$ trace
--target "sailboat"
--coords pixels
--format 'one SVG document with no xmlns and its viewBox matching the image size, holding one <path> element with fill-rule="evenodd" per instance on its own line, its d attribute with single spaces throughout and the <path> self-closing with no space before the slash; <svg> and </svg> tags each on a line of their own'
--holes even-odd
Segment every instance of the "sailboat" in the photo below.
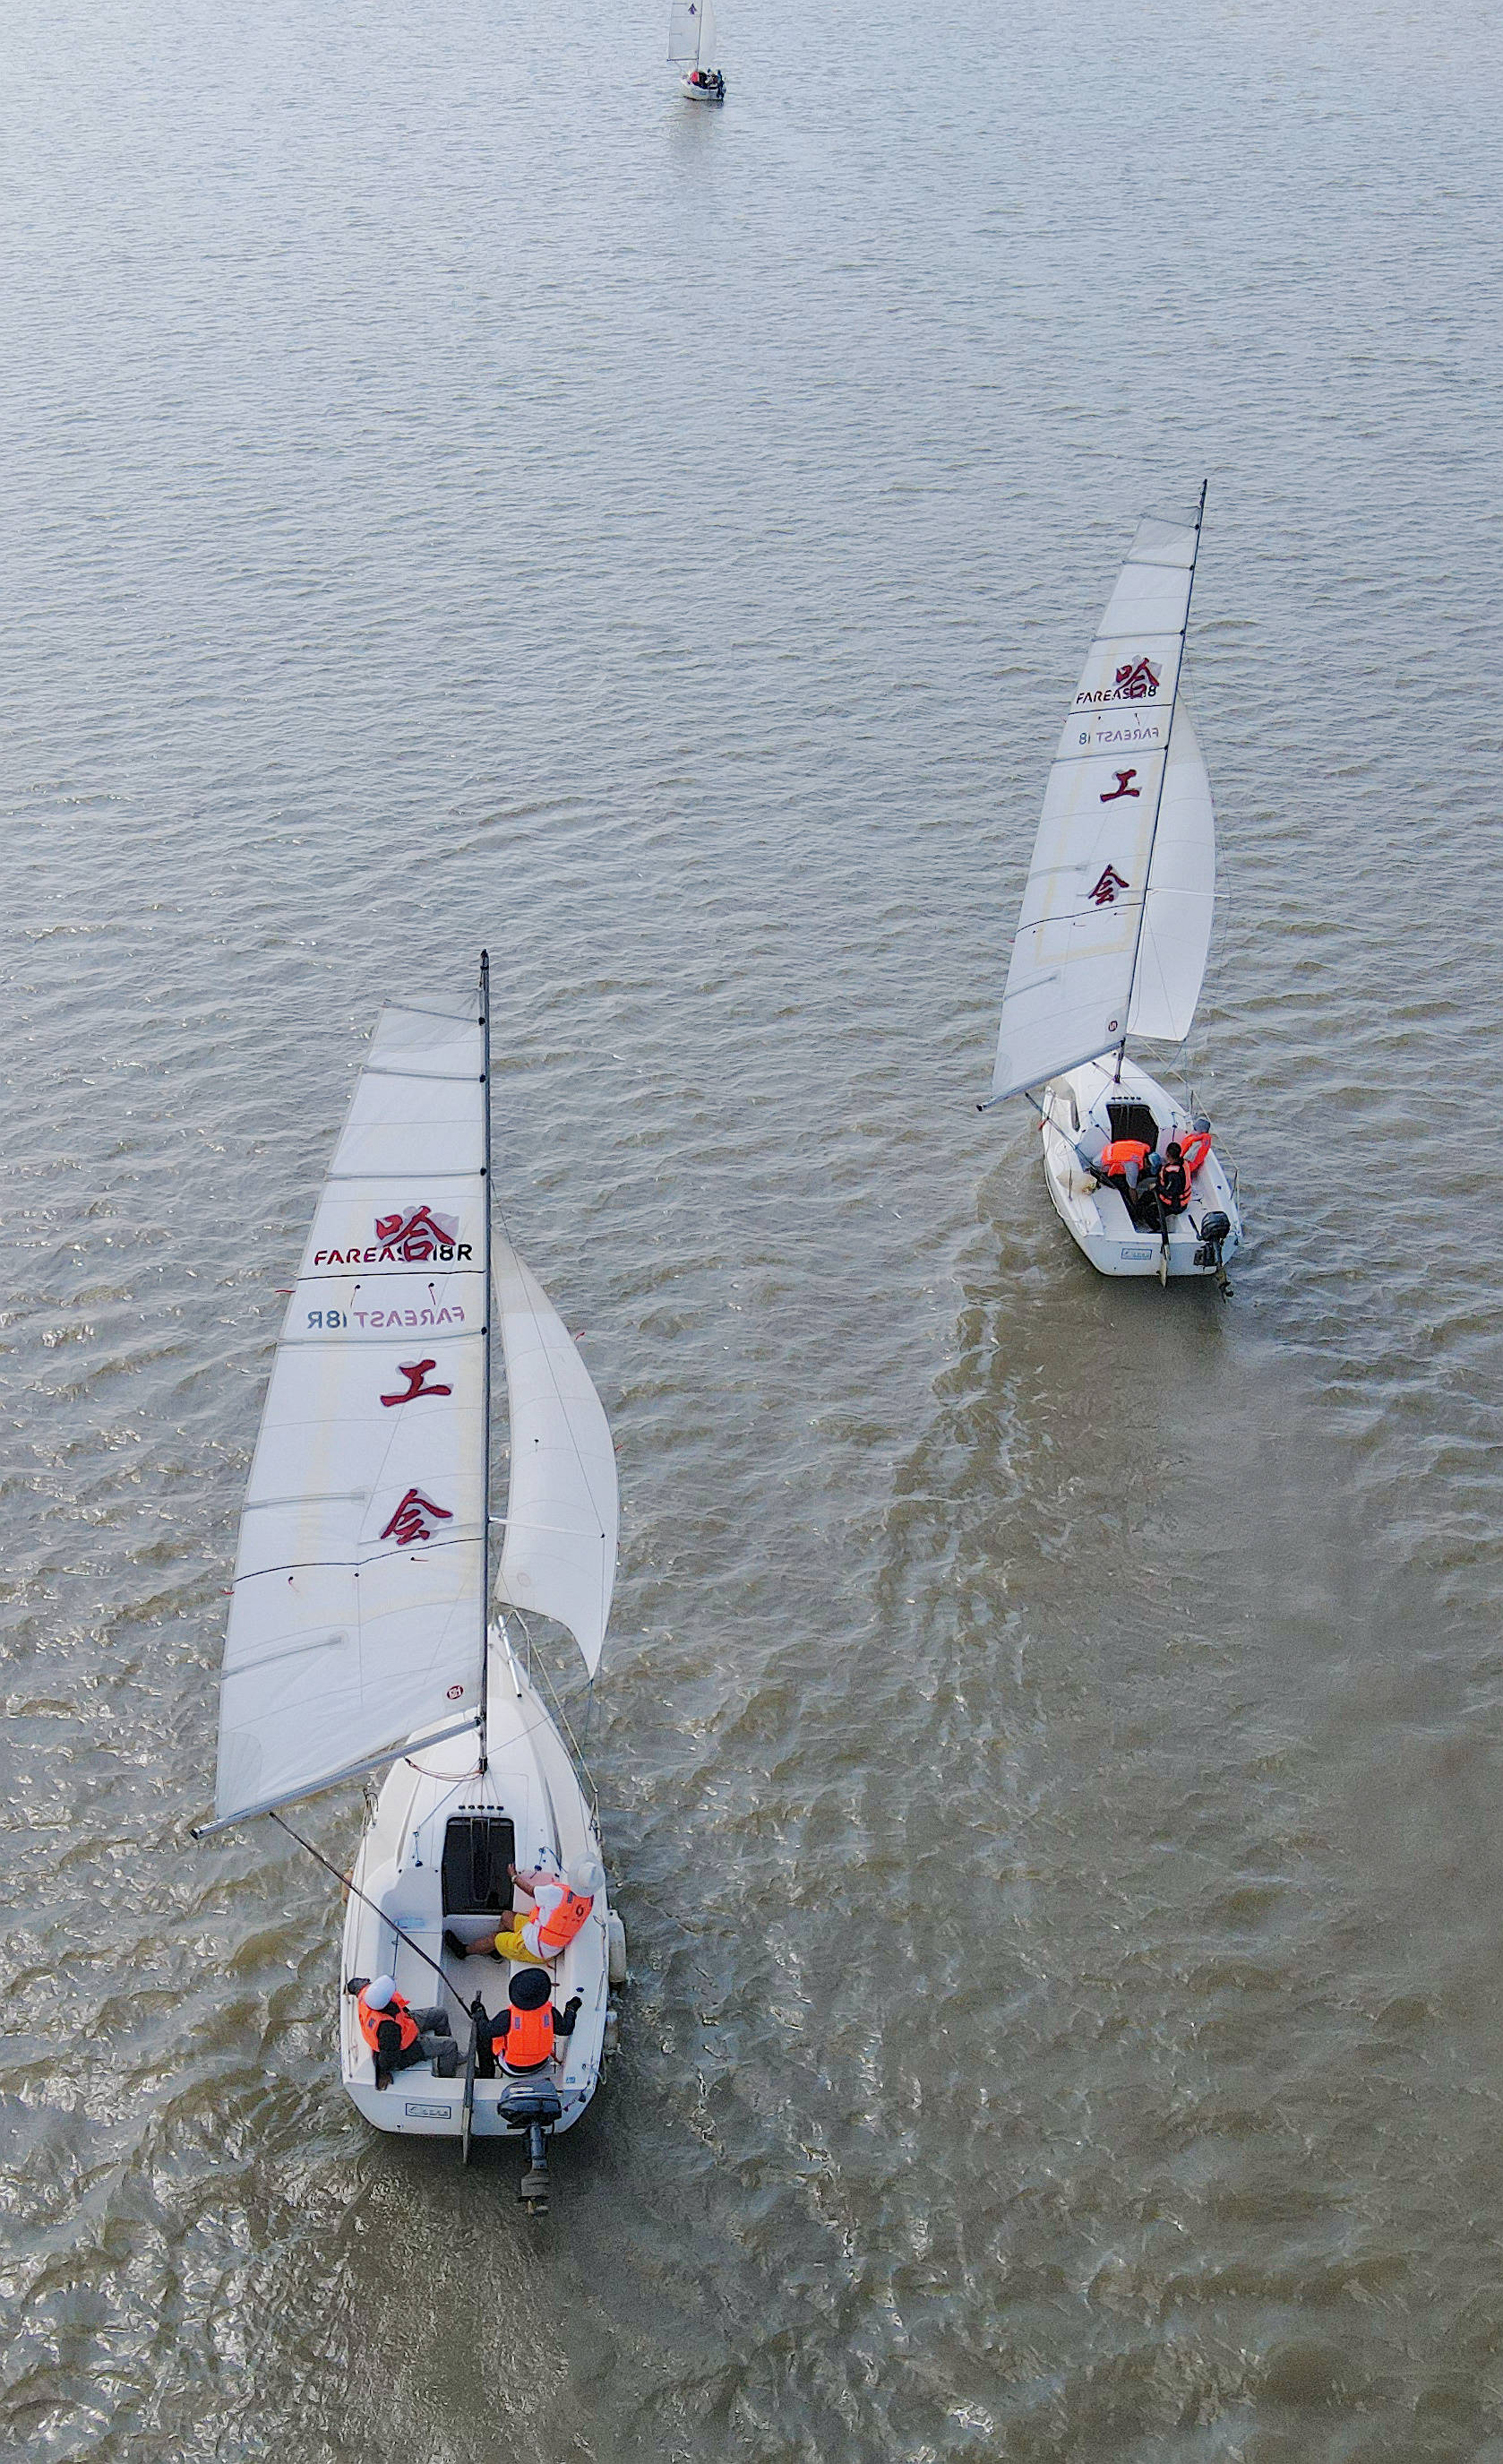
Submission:
<svg viewBox="0 0 1503 2464">
<path fill-rule="evenodd" d="M 1228 1292 L 1226 1263 L 1242 1240 L 1235 1177 L 1216 1149 L 1208 1114 L 1177 1100 L 1126 1052 L 1129 1037 L 1180 1046 L 1189 1032 L 1207 964 L 1214 908 L 1215 848 L 1211 791 L 1182 683 L 1185 640 L 1205 507 L 1205 485 L 1193 518 L 1144 518 L 1092 644 L 1051 769 L 1004 993 L 991 1094 L 980 1111 L 1024 1092 L 1039 1111 L 1045 1177 L 1056 1212 L 1093 1266 L 1109 1276 L 1213 1279 Z M 1172 1142 L 1169 1178 L 1160 1168 Z"/>
<path fill-rule="evenodd" d="M 479 990 L 462 1009 L 394 1004 L 381 1011 L 316 1212 L 278 1344 L 242 1518 L 224 1659 L 215 1815 L 197 1837 L 267 1815 L 319 1857 L 284 1817 L 295 1802 L 385 1770 L 352 1874 L 337 1875 L 346 1892 L 338 2035 L 342 2086 L 364 2118 L 381 2130 L 461 2142 L 507 2136 L 527 2145 L 520 2195 L 533 2212 L 547 2208 L 549 2143 L 587 2110 L 615 2044 L 626 1936 L 605 1888 L 595 1806 L 526 1623 L 534 1613 L 568 1629 L 593 1683 L 608 1621 L 617 1555 L 618 1485 L 611 1431 L 578 1352 L 539 1284 L 491 1221 L 490 960 L 482 955 Z M 553 1877 L 571 1897 L 573 1938 L 544 1971 L 574 2024 L 524 2076 L 502 2067 L 493 2032 L 514 1978 L 538 1961 L 473 1949 L 512 1929 Z M 493 1329 L 500 1327 L 510 1414 L 510 1485 L 492 1605 L 490 1433 Z M 366 1996 L 433 2014 L 385 2069 L 365 2032 Z"/>
<path fill-rule="evenodd" d="M 668 60 L 676 64 L 688 63 L 681 79 L 682 89 L 689 98 L 708 102 L 724 102 L 726 90 L 724 76 L 714 64 L 716 31 L 713 0 L 671 0 Z"/>
</svg>

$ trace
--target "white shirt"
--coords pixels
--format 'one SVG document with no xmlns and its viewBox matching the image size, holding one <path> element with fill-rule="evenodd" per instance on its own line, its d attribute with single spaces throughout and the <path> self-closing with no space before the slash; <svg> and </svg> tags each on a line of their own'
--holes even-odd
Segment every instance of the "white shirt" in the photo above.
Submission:
<svg viewBox="0 0 1503 2464">
<path fill-rule="evenodd" d="M 538 1938 L 539 1929 L 570 1895 L 563 1882 L 541 1877 L 533 1891 L 535 1906 L 534 1913 L 522 1927 L 522 1942 L 536 1956 L 547 1957 L 541 1950 Z"/>
</svg>

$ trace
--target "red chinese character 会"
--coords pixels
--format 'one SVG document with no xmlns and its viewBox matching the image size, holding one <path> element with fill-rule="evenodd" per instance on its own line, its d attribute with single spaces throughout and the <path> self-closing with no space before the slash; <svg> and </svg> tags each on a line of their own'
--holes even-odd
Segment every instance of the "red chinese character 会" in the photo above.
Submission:
<svg viewBox="0 0 1503 2464">
<path fill-rule="evenodd" d="M 1104 869 L 1089 894 L 1094 904 L 1100 907 L 1114 903 L 1117 891 L 1125 890 L 1129 885 L 1110 864 Z"/>
<path fill-rule="evenodd" d="M 450 1510 L 442 1508 L 427 1500 L 415 1488 L 409 1488 L 381 1535 L 382 1539 L 394 1539 L 401 1548 L 433 1537 L 424 1518 L 429 1516 L 439 1520 L 453 1519 Z"/>
</svg>

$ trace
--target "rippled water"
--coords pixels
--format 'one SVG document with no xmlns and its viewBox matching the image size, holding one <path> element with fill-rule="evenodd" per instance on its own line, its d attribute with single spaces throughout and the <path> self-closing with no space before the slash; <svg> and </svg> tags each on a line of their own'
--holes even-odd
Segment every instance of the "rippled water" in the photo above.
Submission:
<svg viewBox="0 0 1503 2464">
<path fill-rule="evenodd" d="M 165 2458 L 529 2464 L 539 2455 L 870 2461 L 1503 2458 L 1503 1975 L 1496 1139 L 1498 11 L 1171 0 L 1104 11 L 725 9 L 726 110 L 677 99 L 653 8 L 597 24 L 535 7 L 158 12 L 15 3 L 6 23 L 5 552 L 4 1826 L 13 1901 L 3 2075 L 6 2438 L 43 2464 Z M 527 2225 L 504 2156 L 477 2167 L 365 2134 L 330 2074 L 338 1918 L 318 1873 L 262 1829 L 201 1849 L 226 1582 L 279 1301 L 379 1000 L 464 979 L 484 938 L 496 961 L 501 1177 L 512 1229 L 581 1334 L 621 1443 L 625 1551 L 593 1755 L 638 1982 L 612 2090 L 559 2153 L 554 2216 Z M 1210 478 L 1190 671 L 1223 820 L 1225 916 L 1188 1066 L 1241 1165 L 1251 1237 L 1231 1302 L 1096 1282 L 1050 1213 L 1023 1108 L 979 1120 L 1005 952 L 1060 707 L 1138 513 Z M 332 1797 L 312 1817 L 330 1854 L 352 1848 L 359 1808 Z"/>
</svg>

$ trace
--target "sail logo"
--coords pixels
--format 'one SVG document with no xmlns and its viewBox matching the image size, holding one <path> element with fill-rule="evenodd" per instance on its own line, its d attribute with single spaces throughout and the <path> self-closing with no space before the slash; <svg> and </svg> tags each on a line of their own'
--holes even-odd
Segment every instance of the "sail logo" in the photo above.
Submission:
<svg viewBox="0 0 1503 2464">
<path fill-rule="evenodd" d="M 1097 706 L 1124 701 L 1133 702 L 1157 696 L 1162 679 L 1144 654 L 1135 662 L 1129 660 L 1117 668 L 1113 685 L 1091 691 L 1082 690 L 1078 693 L 1076 706 Z"/>
<path fill-rule="evenodd" d="M 375 1245 L 316 1251 L 313 1265 L 459 1264 L 472 1262 L 473 1246 L 458 1242 L 459 1221 L 439 1214 L 424 1202 L 407 1214 L 401 1210 L 375 1218 Z"/>
<path fill-rule="evenodd" d="M 1109 863 L 1101 873 L 1089 894 L 1092 903 L 1099 908 L 1114 904 L 1118 891 L 1124 891 L 1130 886 Z"/>
<path fill-rule="evenodd" d="M 427 1500 L 415 1488 L 409 1488 L 380 1536 L 383 1539 L 393 1539 L 401 1549 L 430 1540 L 433 1535 L 427 1518 L 437 1521 L 453 1519 L 451 1510 L 444 1508 Z"/>
<path fill-rule="evenodd" d="M 406 1392 L 381 1396 L 380 1399 L 383 1407 L 399 1406 L 418 1399 L 451 1397 L 453 1389 L 447 1383 L 427 1383 L 428 1374 L 438 1366 L 434 1356 L 410 1364 L 398 1364 L 398 1374 L 408 1380 Z"/>
<path fill-rule="evenodd" d="M 457 1242 L 458 1220 L 437 1215 L 423 1203 L 407 1218 L 400 1212 L 387 1216 L 378 1216 L 375 1224 L 377 1242 L 397 1248 L 405 1263 L 425 1263 L 436 1257 L 443 1246 L 452 1247 Z"/>
<path fill-rule="evenodd" d="M 1125 770 L 1116 770 L 1115 775 L 1118 784 L 1111 790 L 1101 792 L 1099 801 L 1105 803 L 1125 798 L 1138 798 L 1142 792 L 1130 782 L 1138 776 L 1136 768 L 1132 767 Z"/>
</svg>

